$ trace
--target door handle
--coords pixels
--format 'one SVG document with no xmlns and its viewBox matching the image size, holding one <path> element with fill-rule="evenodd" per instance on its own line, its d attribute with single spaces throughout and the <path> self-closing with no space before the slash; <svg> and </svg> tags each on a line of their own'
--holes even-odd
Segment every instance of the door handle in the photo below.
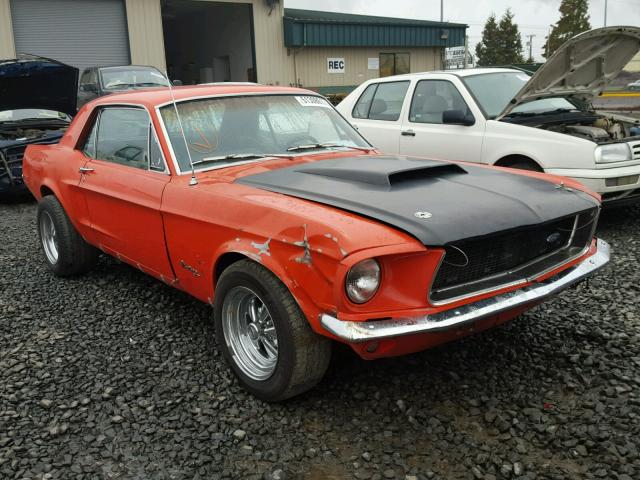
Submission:
<svg viewBox="0 0 640 480">
<path fill-rule="evenodd" d="M 406 136 L 410 136 L 414 137 L 416 135 L 415 131 L 411 130 L 403 130 L 402 132 L 401 130 L 401 135 Z"/>
<path fill-rule="evenodd" d="M 80 173 L 83 174 L 94 172 L 94 169 L 89 167 L 80 167 L 79 170 Z"/>
</svg>

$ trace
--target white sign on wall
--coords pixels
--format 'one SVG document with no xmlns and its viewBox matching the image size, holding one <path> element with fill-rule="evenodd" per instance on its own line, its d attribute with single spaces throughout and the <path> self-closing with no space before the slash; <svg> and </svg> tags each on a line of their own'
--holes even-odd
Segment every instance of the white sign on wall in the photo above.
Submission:
<svg viewBox="0 0 640 480">
<path fill-rule="evenodd" d="M 328 73 L 345 73 L 345 58 L 327 58 L 327 63 Z"/>
<path fill-rule="evenodd" d="M 379 70 L 379 57 L 371 57 L 373 58 L 368 58 L 368 70 Z"/>
</svg>

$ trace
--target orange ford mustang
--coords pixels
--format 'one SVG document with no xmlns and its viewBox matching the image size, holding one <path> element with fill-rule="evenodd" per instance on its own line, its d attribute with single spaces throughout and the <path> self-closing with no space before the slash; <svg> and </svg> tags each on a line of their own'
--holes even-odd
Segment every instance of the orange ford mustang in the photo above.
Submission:
<svg viewBox="0 0 640 480">
<path fill-rule="evenodd" d="M 37 224 L 45 260 L 56 276 L 76 275 L 91 268 L 101 250 L 213 306 L 217 339 L 224 356 L 243 386 L 262 399 L 278 401 L 310 389 L 321 379 L 329 363 L 332 340 L 346 343 L 365 359 L 412 353 L 505 322 L 550 296 L 587 277 L 609 261 L 609 245 L 593 237 L 599 211 L 599 198 L 577 183 L 549 175 L 470 164 L 379 154 L 322 97 L 302 89 L 230 85 L 148 90 L 107 96 L 83 106 L 58 145 L 29 145 L 24 160 L 24 179 L 39 202 Z"/>
</svg>

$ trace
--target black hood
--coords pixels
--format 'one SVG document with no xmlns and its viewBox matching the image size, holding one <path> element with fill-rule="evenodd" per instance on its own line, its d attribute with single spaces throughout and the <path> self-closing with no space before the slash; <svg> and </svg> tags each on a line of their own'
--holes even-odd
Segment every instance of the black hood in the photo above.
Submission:
<svg viewBox="0 0 640 480">
<path fill-rule="evenodd" d="M 325 204 L 377 220 L 409 233 L 426 245 L 439 246 L 465 239 L 480 237 L 502 231 L 539 224 L 594 208 L 599 203 L 585 192 L 571 190 L 547 181 L 523 175 L 477 166 L 399 156 L 359 156 L 310 163 L 240 178 L 235 182 Z"/>
<path fill-rule="evenodd" d="M 0 111 L 24 109 L 43 109 L 66 113 L 71 116 L 76 115 L 77 90 L 79 69 L 53 60 L 34 56 L 22 55 L 16 59 L 0 61 Z"/>
</svg>

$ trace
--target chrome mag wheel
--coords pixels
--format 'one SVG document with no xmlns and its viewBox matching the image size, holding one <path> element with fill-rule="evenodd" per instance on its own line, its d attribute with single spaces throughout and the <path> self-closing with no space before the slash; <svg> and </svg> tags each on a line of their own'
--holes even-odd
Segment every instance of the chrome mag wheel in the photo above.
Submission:
<svg viewBox="0 0 640 480">
<path fill-rule="evenodd" d="M 253 291 L 247 287 L 236 286 L 229 291 L 224 300 L 222 308 L 222 323 L 225 340 L 234 361 L 243 373 L 250 378 L 257 381 L 264 381 L 272 375 L 276 367 L 278 359 L 278 341 L 275 326 L 270 312 L 260 297 Z"/>
<path fill-rule="evenodd" d="M 39 225 L 41 240 L 46 257 L 50 264 L 54 266 L 57 262 L 59 257 L 59 253 L 57 235 L 55 225 L 49 212 L 43 211 L 40 217 Z"/>
</svg>

